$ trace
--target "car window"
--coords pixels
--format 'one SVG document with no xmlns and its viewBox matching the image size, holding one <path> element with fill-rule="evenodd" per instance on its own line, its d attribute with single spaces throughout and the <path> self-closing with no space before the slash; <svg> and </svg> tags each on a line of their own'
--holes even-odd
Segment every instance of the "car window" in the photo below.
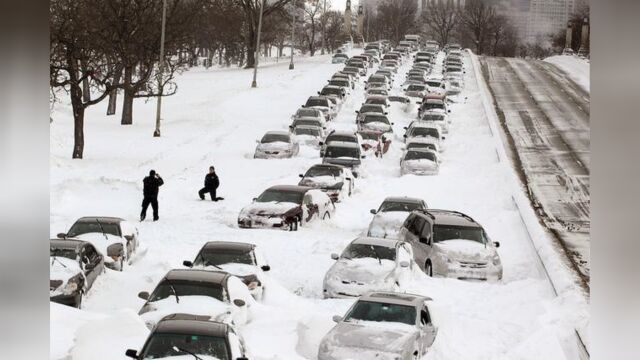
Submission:
<svg viewBox="0 0 640 360">
<path fill-rule="evenodd" d="M 223 337 L 218 337 L 198 335 L 191 335 L 154 332 L 148 341 L 141 355 L 141 359 L 157 359 L 175 357 L 192 356 L 178 349 L 183 349 L 202 356 L 211 357 L 222 360 L 230 360 L 230 351 L 227 345 L 227 340 Z"/>
<path fill-rule="evenodd" d="M 423 308 L 421 311 L 421 324 L 426 325 L 432 322 L 431 321 L 431 320 L 427 309 L 425 308 L 427 307 L 423 307 Z"/>
<path fill-rule="evenodd" d="M 84 255 L 89 259 L 90 263 L 97 263 L 99 259 L 99 256 L 95 248 L 91 245 L 87 244 L 85 248 Z"/>
<path fill-rule="evenodd" d="M 420 236 L 424 227 L 425 223 L 426 225 L 426 220 L 423 218 L 419 216 L 416 216 L 416 218 L 413 224 L 412 233 L 417 236 Z"/>
</svg>

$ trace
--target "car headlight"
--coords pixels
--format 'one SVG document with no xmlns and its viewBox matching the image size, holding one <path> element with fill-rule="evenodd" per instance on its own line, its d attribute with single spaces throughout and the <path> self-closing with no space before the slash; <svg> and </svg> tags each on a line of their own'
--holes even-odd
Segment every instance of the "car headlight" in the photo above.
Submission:
<svg viewBox="0 0 640 360">
<path fill-rule="evenodd" d="M 500 258 L 498 254 L 495 254 L 492 260 L 493 265 L 497 266 L 501 264 L 501 262 Z"/>
<path fill-rule="evenodd" d="M 77 283 L 70 280 L 68 281 L 63 290 L 63 294 L 68 295 L 70 295 L 74 293 L 78 290 L 78 285 Z"/>
</svg>

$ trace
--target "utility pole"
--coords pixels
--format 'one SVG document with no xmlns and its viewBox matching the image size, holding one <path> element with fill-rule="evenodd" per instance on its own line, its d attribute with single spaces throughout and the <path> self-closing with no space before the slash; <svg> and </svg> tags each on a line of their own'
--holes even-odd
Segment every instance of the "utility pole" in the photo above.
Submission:
<svg viewBox="0 0 640 360">
<path fill-rule="evenodd" d="M 322 40 L 321 49 L 321 55 L 325 55 L 325 34 L 326 28 L 325 30 L 326 18 L 326 0 L 323 0 L 323 12 L 321 16 L 323 17 L 321 24 L 322 26 L 322 37 L 321 42 Z"/>
<path fill-rule="evenodd" d="M 257 73 L 259 61 L 260 41 L 263 11 L 264 1 L 266 0 L 260 0 L 260 10 L 258 28 L 257 38 L 256 42 L 254 68 L 253 79 L 251 87 L 256 89 L 257 85 Z"/>
<path fill-rule="evenodd" d="M 293 5 L 292 16 L 292 23 L 291 42 L 290 51 L 291 49 L 290 59 L 289 70 L 293 70 L 294 68 L 294 64 L 293 60 L 294 54 L 294 47 L 295 33 L 296 13 L 296 4 L 295 6 L 296 1 L 294 0 L 293 0 L 292 5 Z"/>
<path fill-rule="evenodd" d="M 160 54 L 159 63 L 158 86 L 158 90 L 159 92 L 157 101 L 156 116 L 156 126 L 153 135 L 155 137 L 160 137 L 161 135 L 160 127 L 161 119 L 161 106 L 163 90 L 163 82 L 164 60 L 164 49 L 165 37 L 166 15 L 166 0 L 163 0 L 163 5 L 161 27 L 161 33 Z"/>
</svg>

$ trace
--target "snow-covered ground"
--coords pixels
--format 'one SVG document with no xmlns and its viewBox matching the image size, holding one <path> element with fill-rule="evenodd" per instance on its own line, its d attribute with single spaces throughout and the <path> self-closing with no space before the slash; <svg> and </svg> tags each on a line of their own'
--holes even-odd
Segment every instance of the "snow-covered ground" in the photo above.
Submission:
<svg viewBox="0 0 640 360">
<path fill-rule="evenodd" d="M 464 95 L 469 99 L 451 106 L 453 120 L 439 176 L 400 176 L 401 130 L 416 116 L 416 109 L 404 109 L 395 104 L 389 113 L 397 135 L 384 159 L 366 158 L 353 196 L 338 204 L 336 213 L 329 221 L 315 223 L 296 232 L 239 229 L 235 223 L 240 209 L 271 184 L 298 184 L 298 174 L 320 161 L 317 150 L 303 147 L 297 158 L 281 160 L 253 160 L 254 142 L 269 130 L 286 130 L 292 113 L 322 86 L 342 65 L 331 65 L 328 55 L 298 60 L 294 71 L 287 70 L 287 62 L 260 67 L 257 89 L 250 89 L 251 71 L 236 69 L 194 69 L 180 76 L 178 94 L 163 101 L 163 137 L 153 138 L 155 102 L 138 101 L 134 110 L 134 126 L 120 126 L 118 117 L 105 117 L 106 103 L 90 108 L 86 115 L 86 143 L 84 160 L 71 160 L 73 132 L 70 107 L 56 107 L 51 128 L 51 212 L 51 235 L 67 230 L 77 217 L 88 215 L 111 215 L 137 221 L 142 197 L 142 178 L 153 168 L 166 180 L 160 191 L 160 221 L 139 223 L 140 239 L 148 250 L 122 273 L 109 270 L 97 280 L 83 302 L 83 311 L 51 304 L 51 359 L 122 359 L 127 348 L 139 349 L 149 332 L 136 314 L 144 302 L 137 297 L 138 291 L 150 291 L 168 270 L 182 267 L 182 260 L 192 260 L 205 241 L 218 240 L 253 242 L 262 248 L 272 268 L 265 282 L 265 300 L 253 307 L 250 322 L 240 328 L 254 359 L 315 359 L 320 341 L 333 325 L 331 315 L 342 315 L 354 300 L 322 300 L 322 279 L 333 262 L 329 254 L 337 252 L 367 228 L 372 216 L 368 209 L 376 208 L 386 196 L 401 195 L 424 198 L 431 207 L 464 211 L 482 224 L 494 241 L 500 241 L 499 253 L 505 269 L 502 283 L 481 283 L 427 277 L 418 272 L 406 290 L 434 298 L 433 317 L 439 332 L 427 359 L 566 359 L 566 340 L 578 324 L 582 324 L 588 315 L 569 302 L 554 297 L 536 259 L 530 239 L 512 196 L 518 189 L 507 163 L 498 161 L 497 142 L 490 129 L 472 66 L 468 60 Z M 330 127 L 355 130 L 355 112 L 365 98 L 360 82 Z M 218 194 L 226 199 L 222 202 L 200 201 L 197 194 L 209 165 L 215 165 L 221 184 Z M 406 62 L 396 80 L 395 87 L 402 83 L 410 62 Z"/>
<path fill-rule="evenodd" d="M 580 58 L 576 56 L 562 55 L 557 55 L 546 58 L 545 61 L 555 65 L 565 72 L 575 82 L 586 92 L 590 94 L 590 63 L 588 60 Z"/>
</svg>

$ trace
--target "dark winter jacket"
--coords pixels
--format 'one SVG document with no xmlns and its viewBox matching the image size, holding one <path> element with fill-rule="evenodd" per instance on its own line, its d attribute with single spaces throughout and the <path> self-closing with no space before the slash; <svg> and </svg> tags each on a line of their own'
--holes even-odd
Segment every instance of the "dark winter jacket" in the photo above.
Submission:
<svg viewBox="0 0 640 360">
<path fill-rule="evenodd" d="M 149 198 L 155 198 L 158 196 L 159 188 L 164 183 L 162 178 L 158 176 L 154 177 L 148 176 L 143 179 L 144 186 L 143 191 L 144 197 Z"/>
<path fill-rule="evenodd" d="M 219 179 L 217 175 L 218 174 L 212 173 L 214 174 L 208 173 L 205 177 L 204 184 L 205 188 L 214 188 L 214 189 L 218 188 L 219 184 Z"/>
</svg>

